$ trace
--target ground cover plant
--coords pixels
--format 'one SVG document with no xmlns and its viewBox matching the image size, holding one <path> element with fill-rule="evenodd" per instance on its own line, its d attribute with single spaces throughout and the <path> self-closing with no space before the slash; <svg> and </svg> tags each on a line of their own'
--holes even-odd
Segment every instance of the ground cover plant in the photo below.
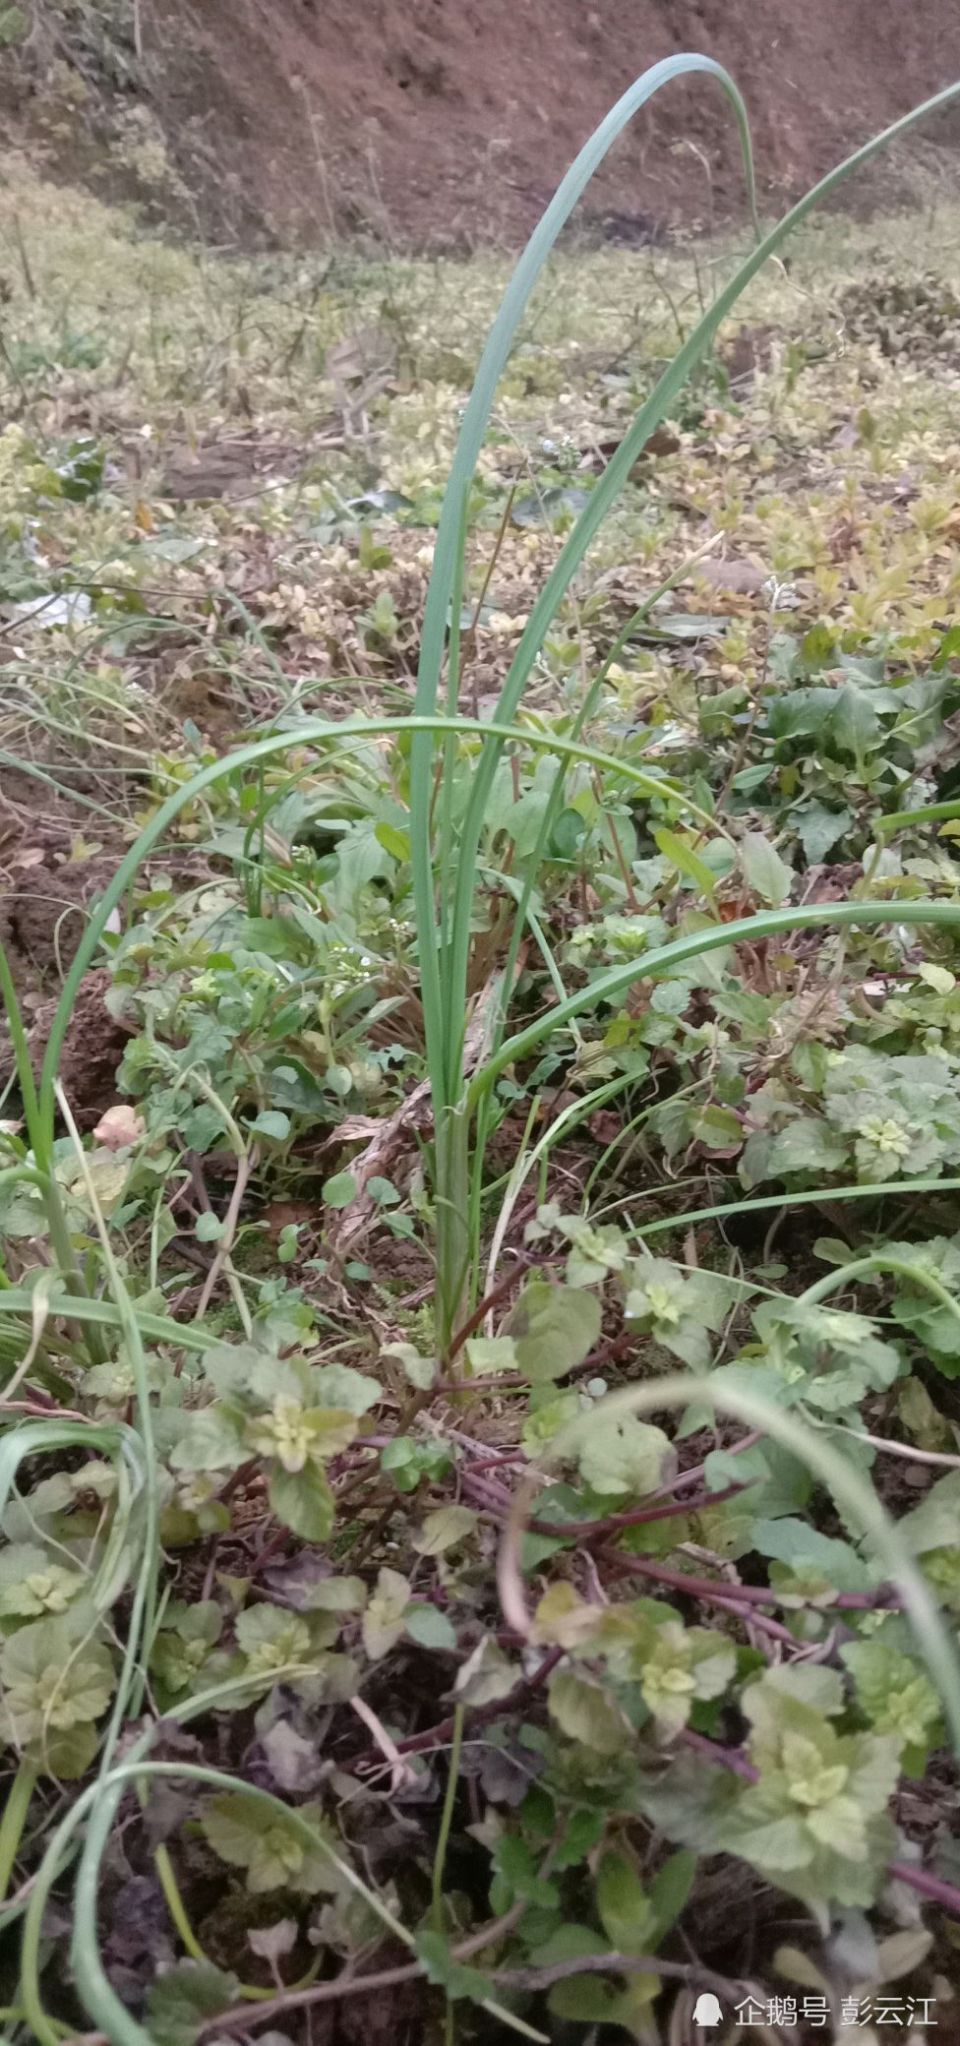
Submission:
<svg viewBox="0 0 960 2046">
<path fill-rule="evenodd" d="M 643 96 L 696 67 L 746 128 L 735 87 L 704 60 L 675 59 L 641 80 L 586 149 L 515 273 L 474 379 L 474 360 L 502 281 L 495 266 L 205 261 L 133 238 L 125 222 L 18 177 L 4 200 L 3 378 L 11 421 L 0 438 L 5 1074 L 2 1137 L 0 1709 L 9 1780 L 0 1841 L 3 2031 L 11 2041 L 281 2039 L 691 2038 L 705 1996 L 748 2036 L 923 2036 L 956 2022 L 960 1258 L 957 711 L 955 341 L 950 208 L 880 228 L 808 227 L 783 268 L 785 225 L 728 249 L 545 258 L 596 159 Z"/>
</svg>

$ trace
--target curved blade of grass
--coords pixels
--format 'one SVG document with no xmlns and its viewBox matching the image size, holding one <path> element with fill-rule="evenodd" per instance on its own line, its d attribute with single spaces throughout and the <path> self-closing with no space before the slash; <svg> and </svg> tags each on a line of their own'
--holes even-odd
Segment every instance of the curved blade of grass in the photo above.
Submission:
<svg viewBox="0 0 960 2046">
<path fill-rule="evenodd" d="M 180 1323 L 162 1316 L 139 1311 L 133 1302 L 133 1310 L 141 1336 L 154 1340 L 177 1344 L 181 1347 L 199 1353 L 209 1349 L 215 1338 L 202 1324 Z M 68 1317 L 74 1321 L 112 1328 L 123 1328 L 125 1324 L 120 1310 L 115 1303 L 103 1300 L 52 1293 L 47 1296 L 46 1304 L 48 1317 Z M 33 1305 L 33 1293 L 28 1289 L 11 1287 L 0 1291 L 0 1313 L 21 1315 L 29 1319 Z M 84 1423 L 82 1439 L 90 1443 L 95 1430 Z"/>
<path fill-rule="evenodd" d="M 577 520 L 528 618 L 494 712 L 498 723 L 514 719 L 535 656 L 577 569 L 651 436 L 673 403 L 747 285 L 799 223 L 822 204 L 843 178 L 848 178 L 899 137 L 960 96 L 960 81 L 929 98 L 856 150 L 800 199 L 757 244 L 669 364 L 616 451 Z M 499 752 L 493 740 L 479 762 L 461 835 L 452 920 L 452 948 L 444 965 L 447 1022 L 463 1031 L 463 1003 L 469 951 L 469 904 L 473 890 L 473 865 Z M 419 937 L 426 961 L 426 928 Z M 413 873 L 413 882 L 422 884 L 424 876 Z M 433 575 L 443 573 L 439 562 Z"/>
<path fill-rule="evenodd" d="M 103 1779 L 110 1771 L 106 1770 L 74 1799 L 50 1837 L 24 1906 L 21 1901 L 0 1910 L 0 1925 L 6 1926 L 22 1915 L 24 1919 L 20 1961 L 23 2006 L 34 2036 L 41 2046 L 59 2046 L 63 2028 L 48 2017 L 43 2005 L 40 1984 L 44 1921 L 52 1889 L 77 1850 L 77 1835 L 103 1791 Z M 246 1702 L 263 1692 L 264 1678 L 234 1677 L 186 1700 L 164 1717 L 182 1726 L 219 1708 Z M 135 1738 L 124 1762 L 136 1775 L 163 1723 L 156 1722 Z M 271 1675 L 276 1683 L 310 1673 L 306 1665 L 285 1665 Z"/>
<path fill-rule="evenodd" d="M 674 1374 L 607 1395 L 590 1411 L 561 1430 L 550 1445 L 551 1462 L 572 1458 L 594 1428 L 615 1419 L 702 1404 L 737 1419 L 771 1437 L 804 1462 L 815 1479 L 829 1489 L 870 1541 L 891 1581 L 901 1595 L 905 1613 L 931 1677 L 940 1694 L 954 1745 L 960 1755 L 960 1657 L 926 1582 L 897 1527 L 872 1487 L 852 1462 L 827 1439 L 812 1430 L 793 1408 L 781 1408 L 758 1393 L 718 1386 L 713 1378 Z M 531 1495 L 530 1486 L 518 1493 L 505 1535 L 501 1555 L 503 1573 L 511 1589 L 520 1587 L 515 1568 L 517 1545 Z"/>
<path fill-rule="evenodd" d="M 142 1486 L 144 1475 L 139 1438 L 135 1430 L 121 1423 L 98 1424 L 64 1421 L 52 1416 L 49 1420 L 23 1421 L 0 1438 L 0 1515 L 4 1511 L 20 1465 L 27 1458 L 59 1449 L 98 1449 L 108 1456 L 123 1456 L 129 1466 L 137 1491 Z"/>
<path fill-rule="evenodd" d="M 39 1091 L 42 1115 L 52 1136 L 54 1113 L 52 1090 L 61 1050 L 80 982 L 95 953 L 110 916 L 134 880 L 142 863 L 186 804 L 220 781 L 298 745 L 340 744 L 353 738 L 369 739 L 381 735 L 418 733 L 489 736 L 563 754 L 618 775 L 649 798 L 673 804 L 696 820 L 711 821 L 676 782 L 581 743 L 517 725 L 492 725 L 478 719 L 404 716 L 375 718 L 302 720 L 294 728 L 272 733 L 211 762 L 165 800 L 126 854 L 89 919 L 65 981 L 48 1037 Z"/>
<path fill-rule="evenodd" d="M 75 1911 L 71 1953 L 76 1985 L 88 2011 L 115 2046 L 152 2046 L 151 2036 L 118 1998 L 103 1969 L 97 1932 L 100 1869 L 118 1807 L 125 1789 L 136 1781 L 184 1779 L 210 1789 L 236 1795 L 237 1778 L 214 1768 L 183 1762 L 134 1761 L 116 1765 L 95 1788 L 75 1887 Z M 259 1786 L 242 1784 L 242 1793 L 299 1838 L 310 1852 L 321 1852 L 333 1865 L 341 1882 L 359 1896 L 395 1939 L 416 1954 L 416 1939 L 384 1903 L 377 1890 L 363 1881 L 302 1812 Z M 481 2006 L 511 2030 L 546 2046 L 545 2037 L 491 1998 L 483 1998 Z"/>
<path fill-rule="evenodd" d="M 703 1221 L 727 1219 L 745 1213 L 843 1200 L 878 1198 L 895 1194 L 903 1198 L 926 1192 L 948 1192 L 960 1190 L 960 1178 L 943 1177 L 843 1186 L 823 1186 L 799 1192 L 780 1193 L 713 1205 L 692 1211 L 686 1211 L 633 1226 L 628 1233 L 643 1239 L 675 1229 L 683 1229 Z M 615 1210 L 610 1209 L 595 1210 L 596 1219 Z"/>
<path fill-rule="evenodd" d="M 798 1297 L 802 1304 L 815 1305 L 835 1291 L 861 1278 L 875 1274 L 890 1273 L 926 1290 L 953 1319 L 960 1322 L 960 1303 L 933 1273 L 882 1249 L 851 1261 L 828 1272 Z"/>
<path fill-rule="evenodd" d="M 890 924 L 960 927 L 960 904 L 931 900 L 892 902 L 859 901 L 806 905 L 758 913 L 754 916 L 689 932 L 638 958 L 614 967 L 507 1039 L 473 1078 L 465 1096 L 472 1107 L 492 1087 L 499 1075 L 575 1018 L 606 1001 L 625 995 L 636 981 L 658 976 L 704 953 L 743 942 L 756 943 L 765 938 L 781 936 L 800 929 L 849 924 L 877 925 Z"/>
<path fill-rule="evenodd" d="M 509 991 L 512 987 L 527 911 L 561 805 L 569 763 L 563 759 L 558 764 L 532 850 L 521 868 L 521 891 L 501 983 L 505 999 L 497 1004 L 492 1040 L 494 1050 L 501 1041 L 506 1022 Z M 715 548 L 718 536 L 714 535 L 691 554 L 645 598 L 626 621 L 617 634 L 577 708 L 571 724 L 569 737 L 578 741 L 598 703 L 609 672 L 631 640 L 638 626 L 647 620 L 660 599 L 686 577 L 692 567 Z"/>
<path fill-rule="evenodd" d="M 143 1644 L 151 1639 L 156 1621 L 160 1558 L 158 1469 L 146 1357 L 130 1296 L 116 1260 L 80 1135 L 59 1082 L 55 1091 L 78 1162 L 99 1237 L 107 1279 L 113 1295 L 134 1380 L 138 1446 L 142 1461 L 143 1526 L 140 1557 L 127 1627 L 121 1670 L 103 1748 L 104 1759 L 111 1757 L 119 1739 L 126 1713 L 139 1711 L 145 1685 L 142 1657 Z"/>
<path fill-rule="evenodd" d="M 592 176 L 634 115 L 664 86 L 676 78 L 697 73 L 716 79 L 730 100 L 739 130 L 751 207 L 755 215 L 755 190 L 749 125 L 743 100 L 733 79 L 713 58 L 686 52 L 655 64 L 631 85 L 591 135 L 566 174 L 519 259 L 484 348 L 464 416 L 442 508 L 423 622 L 415 711 L 419 717 L 437 710 L 451 607 L 461 568 L 465 510 L 498 385 L 533 289 L 561 231 Z M 442 985 L 436 926 L 431 821 L 434 747 L 426 737 L 414 741 L 411 756 L 411 797 L 413 877 L 429 1067 L 435 1110 L 452 1105 L 458 1096 L 464 1010 L 453 1005 L 453 984 Z M 461 955 L 457 919 L 462 919 L 463 890 L 457 888 L 450 940 Z M 441 931 L 446 918 L 447 873 L 440 876 Z M 532 655 L 527 655 L 517 698 L 521 692 Z M 466 879 L 470 896 L 473 891 L 472 858 Z M 482 816 L 490 786 L 486 776 L 484 804 L 473 814 Z M 454 1041 L 449 1043 L 446 1025 L 452 1017 Z"/>
<path fill-rule="evenodd" d="M 85 808 L 112 822 L 116 822 L 116 813 L 107 806 L 58 782 L 55 777 L 22 755 L 0 750 L 0 767 L 13 768 L 19 773 L 28 775 L 49 787 L 66 802 Z"/>
<path fill-rule="evenodd" d="M 904 811 L 890 813 L 877 820 L 875 827 L 878 837 L 886 838 L 898 830 L 911 828 L 919 824 L 950 821 L 960 818 L 960 800 L 952 799 Z"/>
<path fill-rule="evenodd" d="M 847 177 L 924 119 L 951 104 L 960 94 L 960 81 L 924 102 L 863 145 L 812 188 L 755 247 L 678 351 L 642 408 L 593 490 L 541 591 L 516 649 L 496 709 L 496 721 L 509 722 L 516 713 L 536 654 L 574 575 L 651 434 L 660 423 L 746 287 L 792 231 Z M 452 1063 L 462 1042 L 475 857 L 500 751 L 496 738 L 491 738 L 477 769 L 460 837 L 450 944 L 444 961 L 445 1013 L 437 1018 L 427 1001 L 427 973 L 436 970 L 427 929 L 433 926 L 428 850 L 417 843 L 419 831 L 427 835 L 428 811 L 418 782 L 414 842 L 418 860 L 414 875 L 427 1029 L 435 1025 L 444 1040 L 444 1099 L 456 1099 L 459 1078 Z M 433 576 L 443 579 L 449 570 L 438 549 Z M 436 1050 L 431 1061 L 431 1077 L 441 1058 Z M 429 708 L 425 688 L 417 709 Z M 420 772 L 428 779 L 429 760 Z"/>
</svg>

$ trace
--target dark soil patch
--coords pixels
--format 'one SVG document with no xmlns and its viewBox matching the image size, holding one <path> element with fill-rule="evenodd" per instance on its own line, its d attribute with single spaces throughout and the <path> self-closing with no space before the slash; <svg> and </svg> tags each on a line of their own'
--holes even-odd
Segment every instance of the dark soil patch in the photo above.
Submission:
<svg viewBox="0 0 960 2046">
<path fill-rule="evenodd" d="M 127 847 L 120 832 L 27 774 L 4 769 L 0 793 L 0 933 L 25 1022 L 35 1071 L 39 1069 L 58 1001 L 62 979 L 77 952 L 90 909 L 104 891 Z M 116 1097 L 115 1075 L 128 1033 L 110 1017 L 104 1001 L 110 978 L 106 972 L 92 972 L 85 977 L 76 999 L 60 1062 L 60 1077 L 80 1128 L 89 1130 Z M 12 1072 L 12 1054 L 5 1019 L 0 1022 L 0 1090 L 7 1086 Z"/>
<path fill-rule="evenodd" d="M 108 1107 L 118 1100 L 116 1075 L 130 1032 L 110 1015 L 105 1000 L 111 982 L 108 970 L 87 973 L 78 990 L 59 1060 L 59 1079 L 80 1131 L 92 1130 Z M 30 1033 L 30 1047 L 35 1071 L 39 1070 L 57 1006 L 56 998 L 38 1007 Z"/>
<path fill-rule="evenodd" d="M 7 947 L 14 980 L 29 1005 L 31 992 L 39 998 L 56 986 L 75 955 L 85 926 L 86 914 L 110 880 L 126 849 L 126 840 L 109 819 L 93 815 L 86 807 L 25 771 L 4 767 L 0 776 L 0 932 Z"/>
</svg>

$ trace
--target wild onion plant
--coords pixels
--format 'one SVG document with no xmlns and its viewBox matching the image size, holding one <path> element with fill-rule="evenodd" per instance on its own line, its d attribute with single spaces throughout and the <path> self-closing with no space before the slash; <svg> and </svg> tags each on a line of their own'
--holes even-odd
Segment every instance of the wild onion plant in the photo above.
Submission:
<svg viewBox="0 0 960 2046">
<path fill-rule="evenodd" d="M 463 716 L 460 618 L 471 485 L 501 376 L 527 305 L 559 233 L 595 170 L 634 114 L 673 79 L 698 72 L 727 94 L 740 132 L 751 211 L 754 197 L 749 131 L 741 95 L 719 64 L 684 54 L 648 69 L 598 127 L 567 174 L 518 263 L 480 363 L 446 491 L 423 630 L 417 693 L 412 715 L 328 721 L 305 718 L 214 761 L 168 798 L 131 848 L 91 918 L 65 982 L 37 1084 L 8 964 L 0 951 L 0 984 L 12 1037 L 25 1128 L 20 1159 L 5 1176 L 37 1187 L 46 1207 L 55 1266 L 37 1286 L 0 1288 L 0 1337 L 10 1318 L 31 1357 L 45 1325 L 59 1319 L 95 1366 L 104 1339 L 119 1334 L 135 1377 L 131 1421 L 97 1425 L 56 1414 L 10 1427 L 0 1443 L 0 1505 L 28 1458 L 84 1446 L 113 1464 L 119 1489 L 114 1534 L 88 1592 L 97 1621 L 114 1609 L 122 1585 L 132 1585 L 121 1674 L 93 1779 L 60 1818 L 28 1894 L 7 1895 L 34 1789 L 34 1770 L 23 1762 L 0 1825 L 0 1925 L 24 1920 L 19 2016 L 42 2046 L 58 2046 L 64 2030 L 46 2014 L 41 1987 L 42 1919 L 51 1891 L 78 1855 L 72 1957 L 77 1987 L 92 2024 L 118 2046 L 149 2046 L 149 2034 L 123 2005 L 107 1978 L 98 1943 L 97 1900 L 103 1860 L 123 1794 L 166 1774 L 220 1789 L 232 1780 L 191 1762 L 150 1759 L 158 1724 L 150 1715 L 144 1667 L 157 1624 L 159 1551 L 151 1392 L 144 1345 L 166 1341 L 202 1351 L 209 1334 L 139 1307 L 101 1229 L 99 1268 L 78 1262 L 55 1171 L 54 1134 L 69 1112 L 58 1092 L 58 1063 L 78 987 L 117 908 L 122 906 L 145 861 L 183 809 L 215 784 L 284 757 L 291 745 L 338 751 L 382 734 L 409 741 L 411 867 L 430 1097 L 438 1344 L 442 1357 L 477 1300 L 482 1244 L 484 1155 L 494 1087 L 506 1070 L 564 1035 L 585 1014 L 702 953 L 818 927 L 903 925 L 960 930 L 960 906 L 940 900 L 861 900 L 777 908 L 685 932 L 634 961 L 608 968 L 571 994 L 555 981 L 556 1003 L 533 1021 L 511 1029 L 511 997 L 538 876 L 571 763 L 586 762 L 602 777 L 604 789 L 654 799 L 662 816 L 712 829 L 712 813 L 660 770 L 591 746 L 583 736 L 595 694 L 588 691 L 568 739 L 524 723 L 524 695 L 547 632 L 633 466 L 748 285 L 794 229 L 854 171 L 960 95 L 960 86 L 949 87 L 855 151 L 758 240 L 663 372 L 589 497 L 529 616 L 491 719 Z M 627 1391 L 610 1412 L 649 1413 L 698 1400 L 790 1444 L 876 1546 L 897 1588 L 960 1749 L 960 1675 L 955 1652 L 921 1575 L 870 1484 L 810 1428 L 801 1428 L 761 1394 L 708 1379 L 670 1378 Z M 505 748 L 546 750 L 556 765 L 536 845 L 513 878 L 512 918 L 477 1045 L 467 1061 L 471 948 L 484 817 Z M 409 1932 L 306 1817 L 292 1815 L 309 1852 L 328 1856 L 396 1939 L 420 1954 Z M 168 1714 L 184 1723 L 254 1690 L 242 1677 L 201 1692 Z M 503 1587 L 510 1618 L 522 1629 L 527 1624 L 516 1565 L 516 1524 L 504 1548 Z M 157 1867 L 188 1953 L 194 1951 L 167 1862 Z M 951 803 L 887 819 L 885 829 L 959 814 Z M 40 1377 L 53 1401 L 68 1404 L 72 1381 L 43 1364 Z M 543 2036 L 492 1999 L 485 2006 L 526 2037 Z M 123 1728 L 146 1713 L 147 1723 L 121 1758 Z M 602 1424 L 600 1407 L 568 1436 Z M 879 1191 L 875 1185 L 831 1191 L 834 1197 Z M 279 1801 L 254 1790 L 265 1811 Z"/>
</svg>

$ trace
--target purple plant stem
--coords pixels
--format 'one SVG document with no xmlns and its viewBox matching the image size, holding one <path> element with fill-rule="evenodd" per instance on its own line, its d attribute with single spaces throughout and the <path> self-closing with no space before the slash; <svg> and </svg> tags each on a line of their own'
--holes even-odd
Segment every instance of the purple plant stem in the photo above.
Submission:
<svg viewBox="0 0 960 2046">
<path fill-rule="evenodd" d="M 787 1608 L 816 1602 L 778 1593 L 767 1587 L 748 1585 L 727 1586 L 709 1579 L 699 1577 L 614 1550 L 600 1550 L 600 1559 L 618 1566 L 630 1574 L 641 1576 L 695 1598 L 721 1604 L 734 1600 L 741 1605 L 772 1605 Z M 883 1586 L 875 1593 L 840 1593 L 832 1598 L 829 1610 L 845 1609 L 858 1610 L 896 1609 L 899 1603 L 896 1592 L 890 1586 Z"/>
</svg>

